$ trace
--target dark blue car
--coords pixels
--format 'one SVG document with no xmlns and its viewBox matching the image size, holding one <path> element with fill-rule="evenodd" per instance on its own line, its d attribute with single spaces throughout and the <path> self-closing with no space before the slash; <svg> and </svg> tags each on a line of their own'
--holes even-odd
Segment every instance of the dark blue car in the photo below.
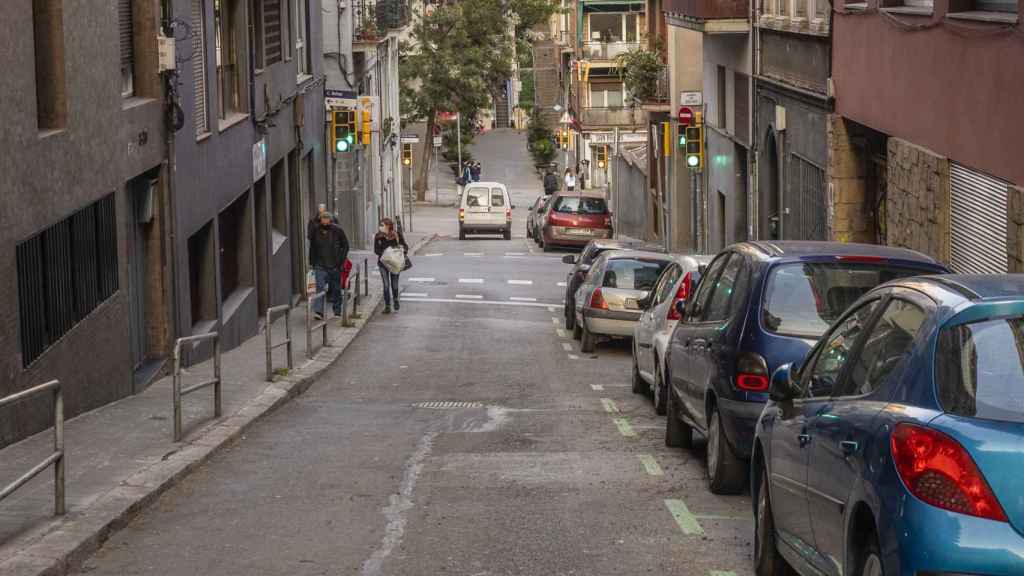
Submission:
<svg viewBox="0 0 1024 576">
<path fill-rule="evenodd" d="M 901 576 L 1007 576 L 1024 574 L 1024 276 L 949 276 L 902 279 L 868 292 L 832 326 L 799 367 L 781 366 L 772 378 L 769 402 L 758 424 L 751 472 L 755 517 L 755 563 L 758 576 L 784 574 L 792 566 L 800 575 Z"/>
<path fill-rule="evenodd" d="M 669 384 L 666 444 L 670 446 L 689 446 L 693 429 L 707 436 L 709 486 L 714 493 L 734 493 L 742 490 L 747 480 L 755 425 L 768 398 L 769 376 L 779 365 L 801 360 L 834 320 L 866 292 L 880 284 L 902 277 L 949 272 L 940 263 L 911 250 L 869 245 L 820 242 L 745 242 L 725 249 L 711 262 L 693 298 L 689 298 L 683 319 L 678 324 L 669 343 L 665 379 Z"/>
</svg>

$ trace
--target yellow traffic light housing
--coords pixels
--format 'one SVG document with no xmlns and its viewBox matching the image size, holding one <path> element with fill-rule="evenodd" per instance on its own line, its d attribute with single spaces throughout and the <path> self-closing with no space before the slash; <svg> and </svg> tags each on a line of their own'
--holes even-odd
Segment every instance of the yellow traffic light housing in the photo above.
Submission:
<svg viewBox="0 0 1024 576">
<path fill-rule="evenodd" d="M 361 123 L 362 127 L 361 138 L 362 145 L 371 145 L 372 119 L 371 111 L 364 108 L 361 112 Z"/>
<path fill-rule="evenodd" d="M 411 166 L 412 162 L 412 143 L 402 143 L 402 164 L 405 166 Z"/>
<path fill-rule="evenodd" d="M 685 129 L 684 142 L 686 153 L 686 164 L 688 168 L 700 171 L 703 167 L 703 149 L 702 145 L 703 139 L 703 125 L 689 126 Z"/>
<path fill-rule="evenodd" d="M 334 153 L 343 153 L 350 152 L 354 147 L 355 140 L 354 129 L 354 112 L 350 109 L 334 109 L 331 115 L 331 129 L 333 149 Z"/>
<path fill-rule="evenodd" d="M 608 149 L 607 145 L 600 145 L 597 150 L 597 164 L 598 168 L 603 169 L 607 168 L 607 163 Z"/>
</svg>

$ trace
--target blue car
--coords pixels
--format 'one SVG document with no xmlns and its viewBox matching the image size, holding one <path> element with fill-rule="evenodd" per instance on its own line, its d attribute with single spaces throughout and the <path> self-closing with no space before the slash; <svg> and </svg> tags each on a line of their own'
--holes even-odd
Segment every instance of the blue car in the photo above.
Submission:
<svg viewBox="0 0 1024 576">
<path fill-rule="evenodd" d="M 800 360 L 828 328 L 854 301 L 876 286 L 901 277 L 949 272 L 941 264 L 922 254 L 908 250 L 882 246 L 824 242 L 786 241 L 782 242 L 745 242 L 731 246 L 717 255 L 707 269 L 693 297 L 687 300 L 686 308 L 670 339 L 664 369 L 668 392 L 666 400 L 667 419 L 665 441 L 668 446 L 689 447 L 694 429 L 707 437 L 707 476 L 712 493 L 740 493 L 746 484 L 755 426 L 768 397 L 769 377 L 778 366 Z"/>
<path fill-rule="evenodd" d="M 772 377 L 769 401 L 757 425 L 750 479 L 755 513 L 755 565 L 758 576 L 785 574 L 790 567 L 803 576 L 1016 576 L 1024 574 L 1024 275 L 974 276 L 940 275 L 899 280 L 871 290 L 838 319 L 799 366 L 781 366 Z"/>
</svg>

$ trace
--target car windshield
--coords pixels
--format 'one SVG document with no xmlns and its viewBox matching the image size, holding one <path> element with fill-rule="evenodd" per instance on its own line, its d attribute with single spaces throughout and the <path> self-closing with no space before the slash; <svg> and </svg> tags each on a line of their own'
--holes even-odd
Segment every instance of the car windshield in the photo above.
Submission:
<svg viewBox="0 0 1024 576">
<path fill-rule="evenodd" d="M 655 260 L 619 258 L 611 260 L 606 264 L 602 287 L 632 290 L 651 290 L 654 286 L 668 262 Z"/>
<path fill-rule="evenodd" d="M 981 321 L 947 328 L 940 333 L 936 362 L 936 378 L 940 402 L 946 411 L 963 416 L 1014 422 L 1024 422 L 1024 317 Z"/>
<path fill-rule="evenodd" d="M 763 322 L 767 330 L 776 333 L 804 337 L 817 338 L 852 304 L 861 296 L 876 286 L 894 279 L 926 273 L 922 270 L 878 264 L 852 263 L 798 263 L 781 265 L 772 270 L 768 281 L 763 303 Z"/>
<path fill-rule="evenodd" d="M 574 196 L 563 196 L 558 198 L 554 206 L 555 211 L 561 213 L 584 214 L 603 214 L 607 212 L 607 206 L 604 199 Z"/>
</svg>

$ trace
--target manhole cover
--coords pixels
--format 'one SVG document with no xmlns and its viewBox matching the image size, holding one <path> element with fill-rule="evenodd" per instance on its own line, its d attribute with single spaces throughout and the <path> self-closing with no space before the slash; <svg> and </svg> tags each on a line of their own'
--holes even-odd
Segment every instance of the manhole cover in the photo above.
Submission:
<svg viewBox="0 0 1024 576">
<path fill-rule="evenodd" d="M 422 402 L 413 405 L 418 408 L 441 409 L 450 409 L 473 408 L 478 408 L 483 407 L 483 403 L 479 402 L 442 401 L 440 402 Z"/>
</svg>

